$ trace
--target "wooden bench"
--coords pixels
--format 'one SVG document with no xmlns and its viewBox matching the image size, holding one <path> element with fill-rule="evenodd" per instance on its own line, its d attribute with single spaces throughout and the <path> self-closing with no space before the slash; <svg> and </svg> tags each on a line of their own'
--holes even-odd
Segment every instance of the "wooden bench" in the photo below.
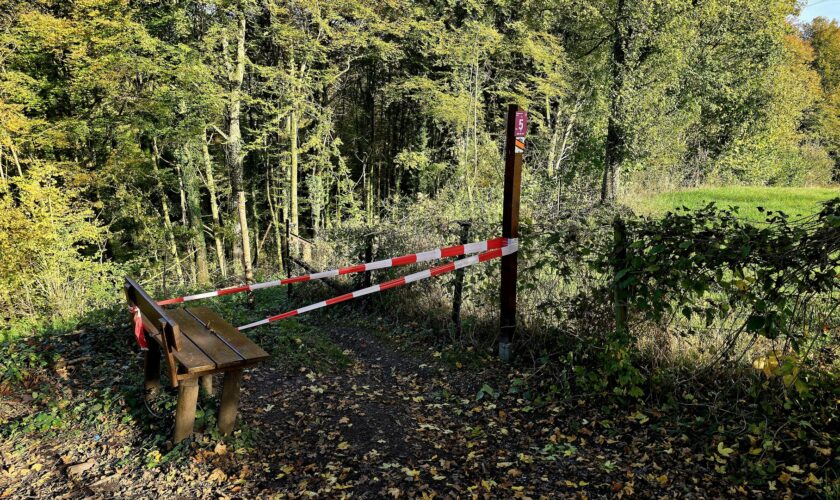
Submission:
<svg viewBox="0 0 840 500">
<path fill-rule="evenodd" d="M 145 354 L 144 385 L 147 395 L 155 393 L 160 386 L 160 367 L 161 352 L 166 359 L 172 386 L 179 388 L 174 435 L 174 442 L 179 442 L 192 434 L 200 382 L 206 393 L 212 394 L 212 374 L 224 373 L 218 420 L 218 427 L 222 434 L 229 434 L 234 427 L 239 401 L 243 369 L 254 365 L 268 358 L 267 353 L 211 310 L 205 307 L 164 310 L 133 279 L 125 278 L 125 292 L 129 303 L 138 309 L 141 314 L 148 341 L 148 350 Z"/>
</svg>

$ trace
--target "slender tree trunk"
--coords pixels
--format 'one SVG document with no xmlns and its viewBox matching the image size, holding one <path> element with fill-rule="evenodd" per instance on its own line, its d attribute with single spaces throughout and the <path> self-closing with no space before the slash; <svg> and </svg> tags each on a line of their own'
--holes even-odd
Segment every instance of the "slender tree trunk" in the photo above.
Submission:
<svg viewBox="0 0 840 500">
<path fill-rule="evenodd" d="M 266 177 L 266 198 L 268 202 L 271 219 L 274 229 L 274 233 L 278 263 L 278 270 L 281 275 L 284 273 L 283 262 L 283 240 L 281 235 L 282 231 L 277 208 L 274 202 L 271 187 L 273 183 L 271 170 L 268 170 Z"/>
<path fill-rule="evenodd" d="M 185 187 L 184 179 L 180 163 L 176 161 L 175 163 L 176 173 L 178 177 L 179 185 L 179 194 L 181 213 L 181 224 L 186 227 L 188 223 L 187 212 L 187 205 Z"/>
<path fill-rule="evenodd" d="M 546 108 L 547 112 L 546 116 L 546 120 L 551 128 L 552 132 L 547 163 L 547 174 L 550 179 L 554 177 L 556 156 L 557 152 L 557 143 L 559 139 L 559 120 L 560 108 L 559 104 L 556 118 L 552 124 L 551 117 L 551 108 L 547 104 Z"/>
<path fill-rule="evenodd" d="M 152 158 L 153 172 L 156 182 L 157 190 L 161 200 L 161 208 L 164 221 L 164 225 L 165 237 L 168 242 L 168 247 L 174 262 L 173 262 L 180 285 L 184 286 L 184 278 L 183 271 L 180 264 L 180 259 L 176 241 L 174 235 L 166 194 L 158 166 L 159 152 L 156 139 L 153 139 L 153 150 Z"/>
<path fill-rule="evenodd" d="M 189 228 L 187 201 L 183 171 L 180 165 L 180 160 L 175 162 L 176 171 L 178 178 L 179 184 L 181 215 L 181 221 L 182 227 Z M 190 275 L 192 283 L 197 283 L 198 277 L 196 266 L 193 257 L 197 250 L 194 246 L 192 241 L 190 240 L 187 248 L 188 252 L 187 261 L 189 264 Z"/>
<path fill-rule="evenodd" d="M 251 191 L 253 224 L 254 228 L 254 244 L 253 267 L 255 268 L 259 266 L 260 252 L 259 237 L 260 233 L 259 216 L 257 204 L 256 190 L 252 187 Z"/>
<path fill-rule="evenodd" d="M 207 186 L 210 197 L 211 214 L 213 221 L 212 231 L 213 233 L 218 267 L 223 278 L 227 278 L 227 268 L 225 252 L 222 235 L 222 223 L 218 204 L 213 165 L 209 152 L 205 129 L 203 134 L 199 138 L 202 145 L 202 152 L 204 160 L 205 174 L 207 181 Z"/>
<path fill-rule="evenodd" d="M 183 168 L 185 189 L 187 197 L 187 208 L 191 235 L 196 254 L 195 259 L 197 266 L 197 284 L 204 286 L 209 285 L 210 281 L 208 266 L 207 252 L 203 224 L 201 218 L 201 199 L 198 172 L 193 160 L 189 145 L 185 145 L 183 149 L 184 164 Z"/>
<path fill-rule="evenodd" d="M 602 180 L 601 203 L 613 203 L 616 199 L 618 194 L 620 169 L 626 155 L 626 132 L 623 127 L 622 104 L 623 81 L 626 61 L 625 42 L 622 25 L 625 14 L 625 0 L 618 0 L 616 11 L 616 23 L 610 65 L 611 77 L 610 102 L 610 109 L 606 142 L 604 174 Z"/>
<path fill-rule="evenodd" d="M 246 26 L 244 14 L 239 13 L 236 37 L 236 54 L 235 67 L 231 68 L 228 51 L 224 50 L 229 72 L 229 84 L 230 88 L 227 114 L 228 124 L 228 135 L 225 149 L 227 166 L 230 174 L 232 194 L 231 198 L 234 211 L 236 242 L 240 247 L 234 246 L 234 259 L 240 261 L 245 273 L 245 280 L 249 283 L 253 281 L 253 272 L 251 264 L 250 241 L 248 230 L 246 202 L 243 173 L 242 137 L 240 127 L 241 101 L 241 93 L 245 67 L 245 30 Z M 226 38 L 223 38 L 223 49 L 226 49 Z M 238 252 L 240 259 L 236 259 Z"/>
<path fill-rule="evenodd" d="M 299 234 L 299 219 L 298 196 L 298 115 L 296 109 L 292 109 L 290 113 L 289 122 L 290 146 L 290 184 L 289 188 L 290 192 L 290 219 L 293 231 Z"/>
<path fill-rule="evenodd" d="M 10 144 L 9 147 L 10 151 L 17 170 L 18 176 L 22 177 L 23 175 L 22 168 L 18 157 L 17 152 L 13 144 Z"/>
</svg>

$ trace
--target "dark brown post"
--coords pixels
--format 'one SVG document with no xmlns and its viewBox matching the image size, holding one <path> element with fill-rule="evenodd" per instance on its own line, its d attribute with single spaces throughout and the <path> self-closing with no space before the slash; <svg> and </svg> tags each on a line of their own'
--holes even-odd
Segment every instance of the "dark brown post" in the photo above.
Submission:
<svg viewBox="0 0 840 500">
<path fill-rule="evenodd" d="M 144 358 L 144 379 L 145 397 L 149 400 L 155 397 L 160 387 L 160 367 L 161 355 L 160 348 L 156 341 L 151 340 L 147 342 L 148 344 L 148 350 L 145 351 Z"/>
<path fill-rule="evenodd" d="M 192 434 L 195 417 L 197 400 L 199 391 L 198 380 L 194 378 L 185 379 L 180 382 L 179 392 L 176 411 L 174 437 L 174 442 L 178 443 L 188 437 Z"/>
<path fill-rule="evenodd" d="M 366 235 L 365 249 L 364 260 L 366 264 L 372 262 L 373 256 L 373 250 L 374 236 L 375 235 L 371 234 Z M 371 272 L 367 270 L 364 274 L 363 283 L 363 287 L 367 288 L 371 286 Z"/>
<path fill-rule="evenodd" d="M 508 107 L 506 130 L 503 218 L 502 236 L 506 238 L 518 238 L 522 160 L 527 123 L 527 116 L 524 110 L 517 105 L 513 104 Z M 507 362 L 511 359 L 511 343 L 515 333 L 516 326 L 517 252 L 501 258 L 501 300 L 499 354 L 501 360 Z"/>
<path fill-rule="evenodd" d="M 462 296 L 463 292 L 464 270 L 462 269 L 455 272 L 455 282 L 453 298 L 452 317 L 456 336 L 460 338 L 462 332 L 461 313 Z M 461 230 L 460 237 L 460 244 L 463 245 L 467 244 L 469 239 L 469 233 L 471 226 L 471 222 L 467 221 L 460 221 Z"/>
<path fill-rule="evenodd" d="M 291 222 L 287 219 L 285 227 L 285 243 L 283 251 L 284 266 L 288 277 L 291 277 L 292 268 L 291 263 Z M 290 299 L 293 294 L 293 285 L 289 284 L 287 287 L 287 295 Z"/>
<path fill-rule="evenodd" d="M 243 373 L 243 369 L 237 369 L 226 372 L 224 376 L 218 420 L 218 428 L 223 435 L 227 435 L 233 430 L 240 398 L 240 386 Z"/>
</svg>

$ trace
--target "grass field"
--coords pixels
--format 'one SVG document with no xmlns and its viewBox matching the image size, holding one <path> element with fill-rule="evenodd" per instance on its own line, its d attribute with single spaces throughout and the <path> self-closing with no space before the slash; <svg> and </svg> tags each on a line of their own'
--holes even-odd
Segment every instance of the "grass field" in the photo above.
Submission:
<svg viewBox="0 0 840 500">
<path fill-rule="evenodd" d="M 624 203 L 637 213 L 647 215 L 660 215 L 683 206 L 693 209 L 700 208 L 713 201 L 721 208 L 737 206 L 741 215 L 747 218 L 762 221 L 766 218 L 756 207 L 762 207 L 767 210 L 780 210 L 793 217 L 808 215 L 818 211 L 822 202 L 835 197 L 840 197 L 840 188 L 810 188 L 731 186 L 728 187 L 703 188 L 662 193 L 646 197 L 638 196 L 624 200 Z"/>
</svg>

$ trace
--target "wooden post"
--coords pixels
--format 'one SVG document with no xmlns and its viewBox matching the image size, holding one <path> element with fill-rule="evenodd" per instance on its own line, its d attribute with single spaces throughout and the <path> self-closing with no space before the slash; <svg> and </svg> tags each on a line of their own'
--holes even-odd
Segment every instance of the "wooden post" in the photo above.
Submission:
<svg viewBox="0 0 840 500">
<path fill-rule="evenodd" d="M 240 385 L 243 373 L 242 369 L 227 371 L 224 376 L 219 413 L 218 422 L 219 431 L 225 435 L 230 433 L 234 427 L 240 396 Z"/>
<path fill-rule="evenodd" d="M 147 400 L 155 397 L 161 385 L 160 378 L 160 370 L 161 354 L 159 345 L 155 340 L 147 341 L 148 347 L 144 354 L 144 382 L 145 396 Z"/>
<path fill-rule="evenodd" d="M 205 375 L 200 377 L 200 386 L 202 391 L 204 395 L 209 397 L 213 395 L 213 375 Z"/>
<path fill-rule="evenodd" d="M 627 268 L 627 237 L 626 226 L 620 216 L 617 214 L 613 222 L 614 236 L 614 253 L 613 258 L 614 276 L 617 277 L 618 273 Z M 614 309 L 616 333 L 620 335 L 624 335 L 628 333 L 628 315 L 627 292 L 626 288 L 620 288 L 619 279 L 613 279 L 614 299 Z"/>
<path fill-rule="evenodd" d="M 292 268 L 291 263 L 291 222 L 287 219 L 285 230 L 285 244 L 283 253 L 283 257 L 285 261 L 285 265 L 284 266 L 288 277 L 290 277 Z M 286 290 L 287 288 L 287 295 L 290 299 L 293 295 L 293 284 L 288 284 Z"/>
<path fill-rule="evenodd" d="M 369 263 L 372 262 L 373 256 L 373 251 L 374 235 L 369 233 L 366 237 L 366 242 L 364 258 L 365 263 Z M 371 272 L 367 270 L 364 274 L 363 283 L 363 287 L 371 287 Z"/>
<path fill-rule="evenodd" d="M 452 318 L 456 336 L 460 339 L 462 331 L 461 314 L 464 274 L 464 270 L 460 269 L 455 272 L 455 284 L 453 297 Z M 461 230 L 460 235 L 460 244 L 463 245 L 467 244 L 469 240 L 469 233 L 471 226 L 471 222 L 467 221 L 460 221 Z"/>
<path fill-rule="evenodd" d="M 189 378 L 180 381 L 179 386 L 179 392 L 175 419 L 174 442 L 179 443 L 191 435 L 193 430 L 197 402 L 199 389 L 197 378 Z"/>
<path fill-rule="evenodd" d="M 528 122 L 524 110 L 513 103 L 508 109 L 506 132 L 503 216 L 502 236 L 506 238 L 518 238 L 522 159 L 524 148 L 525 127 Z M 511 345 L 516 329 L 517 253 L 501 257 L 501 275 L 500 300 L 501 304 L 500 321 L 499 356 L 502 361 L 508 362 L 511 358 Z M 520 142 L 522 147 L 517 147 Z"/>
</svg>

